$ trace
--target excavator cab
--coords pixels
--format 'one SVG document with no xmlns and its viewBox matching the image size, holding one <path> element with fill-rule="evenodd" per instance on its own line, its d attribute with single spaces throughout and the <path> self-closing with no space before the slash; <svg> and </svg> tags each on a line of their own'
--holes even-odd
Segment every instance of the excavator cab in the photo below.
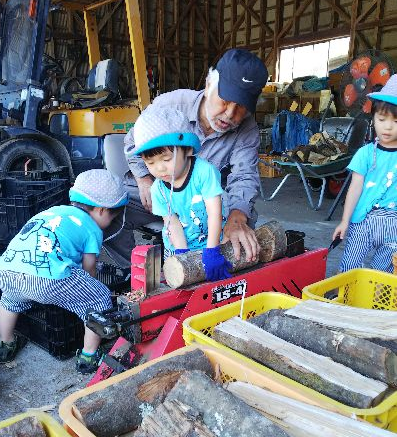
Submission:
<svg viewBox="0 0 397 437">
<path fill-rule="evenodd" d="M 138 0 L 125 0 L 125 12 L 128 25 L 137 95 L 137 100 L 124 102 L 120 101 L 118 90 L 118 62 L 112 59 L 101 59 L 96 12 L 105 2 L 72 5 L 74 9 L 79 8 L 84 19 L 90 70 L 84 88 L 62 93 L 57 98 L 57 104 L 50 100 L 51 75 L 63 72 L 62 64 L 44 52 L 48 17 L 51 6 L 67 8 L 70 3 L 54 0 L 50 6 L 50 0 L 7 0 L 1 11 L 0 74 L 0 165 L 2 171 L 25 170 L 53 170 L 60 166 L 69 166 L 71 177 L 87 169 L 104 167 L 121 175 L 128 169 L 124 159 L 120 159 L 123 148 L 123 137 L 134 123 L 142 109 L 149 104 L 149 93 Z M 105 0 L 110 3 L 117 0 Z"/>
</svg>

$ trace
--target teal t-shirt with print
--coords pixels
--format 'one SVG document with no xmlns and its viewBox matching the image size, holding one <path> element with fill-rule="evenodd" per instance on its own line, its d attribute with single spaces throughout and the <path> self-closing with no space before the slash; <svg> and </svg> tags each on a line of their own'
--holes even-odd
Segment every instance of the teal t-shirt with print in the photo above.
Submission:
<svg viewBox="0 0 397 437">
<path fill-rule="evenodd" d="M 76 207 L 63 205 L 65 206 L 55 206 L 34 216 L 25 224 L 21 230 L 11 241 L 6 250 L 0 258 L 0 269 L 23 273 L 50 279 L 62 279 L 70 276 L 72 267 L 82 268 L 82 254 L 94 254 L 99 255 L 103 238 L 103 232 L 88 213 Z"/>
<path fill-rule="evenodd" d="M 206 247 L 208 236 L 208 218 L 204 200 L 212 198 L 222 194 L 221 177 L 219 170 L 213 165 L 202 159 L 193 157 L 189 171 L 183 186 L 174 189 L 170 200 L 171 189 L 170 184 L 164 182 L 158 179 L 156 179 L 151 188 L 152 202 L 152 211 L 154 215 L 165 216 L 169 215 L 168 205 L 171 201 L 171 213 L 177 214 L 184 230 L 188 248 L 192 250 L 200 249 Z M 163 239 L 165 248 L 173 251 L 174 249 L 169 240 L 164 227 L 163 230 Z"/>
<path fill-rule="evenodd" d="M 348 167 L 348 169 L 364 176 L 363 190 L 351 218 L 352 223 L 360 223 L 374 207 L 392 210 L 397 210 L 397 148 L 388 148 L 378 145 L 376 149 L 376 160 L 374 155 L 375 147 L 373 142 L 360 148 L 353 157 Z"/>
</svg>

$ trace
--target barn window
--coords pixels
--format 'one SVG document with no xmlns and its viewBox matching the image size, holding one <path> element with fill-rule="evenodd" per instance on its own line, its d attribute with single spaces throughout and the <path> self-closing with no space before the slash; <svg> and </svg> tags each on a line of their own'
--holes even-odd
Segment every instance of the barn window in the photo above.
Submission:
<svg viewBox="0 0 397 437">
<path fill-rule="evenodd" d="M 329 71 L 345 63 L 348 57 L 349 43 L 350 38 L 346 37 L 319 43 L 284 49 L 282 49 L 280 54 L 279 77 L 279 82 L 291 82 L 293 79 L 304 76 L 312 76 L 323 77 L 327 76 Z"/>
</svg>

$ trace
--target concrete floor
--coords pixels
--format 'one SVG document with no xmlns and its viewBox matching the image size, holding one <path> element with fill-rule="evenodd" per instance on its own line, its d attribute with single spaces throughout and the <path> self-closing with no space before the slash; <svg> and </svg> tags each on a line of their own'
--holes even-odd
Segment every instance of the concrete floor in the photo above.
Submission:
<svg viewBox="0 0 397 437">
<path fill-rule="evenodd" d="M 7 418 L 24 411 L 28 408 L 36 408 L 46 406 L 53 406 L 49 413 L 59 419 L 57 414 L 59 403 L 68 395 L 84 387 L 91 377 L 77 374 L 74 369 L 74 359 L 63 361 L 58 361 L 43 350 L 29 342 L 13 362 L 8 365 L 0 365 L 0 420 Z M 326 198 L 321 211 L 313 211 L 308 204 L 302 183 L 296 178 L 290 178 L 273 201 L 267 202 L 259 199 L 257 203 L 257 209 L 260 214 L 258 224 L 274 219 L 280 221 L 285 228 L 306 232 L 305 246 L 310 249 L 329 246 L 332 238 L 332 233 L 340 218 L 342 213 L 341 205 L 339 205 L 330 223 L 324 220 L 329 207 L 332 202 Z M 342 251 L 342 243 L 338 248 L 331 252 L 327 264 L 327 276 L 332 276 L 337 270 Z M 280 181 L 280 179 L 263 179 L 263 190 L 268 197 Z M 319 193 L 313 193 L 317 201 Z"/>
</svg>

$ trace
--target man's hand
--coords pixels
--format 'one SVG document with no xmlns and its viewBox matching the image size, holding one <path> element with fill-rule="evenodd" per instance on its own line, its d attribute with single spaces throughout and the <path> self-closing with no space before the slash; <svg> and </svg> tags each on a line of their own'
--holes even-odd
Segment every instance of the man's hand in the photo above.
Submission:
<svg viewBox="0 0 397 437">
<path fill-rule="evenodd" d="M 247 261 L 253 261 L 258 257 L 260 248 L 254 231 L 247 225 L 247 216 L 242 212 L 238 210 L 232 210 L 229 216 L 223 231 L 223 239 L 222 244 L 230 240 L 232 244 L 235 258 L 240 260 L 240 245 L 242 245 L 245 251 Z"/>
<path fill-rule="evenodd" d="M 153 179 L 149 176 L 145 176 L 141 178 L 136 178 L 137 183 L 139 191 L 141 202 L 143 206 L 147 211 L 152 212 L 152 205 L 151 194 L 150 190 L 153 183 Z"/>
</svg>

